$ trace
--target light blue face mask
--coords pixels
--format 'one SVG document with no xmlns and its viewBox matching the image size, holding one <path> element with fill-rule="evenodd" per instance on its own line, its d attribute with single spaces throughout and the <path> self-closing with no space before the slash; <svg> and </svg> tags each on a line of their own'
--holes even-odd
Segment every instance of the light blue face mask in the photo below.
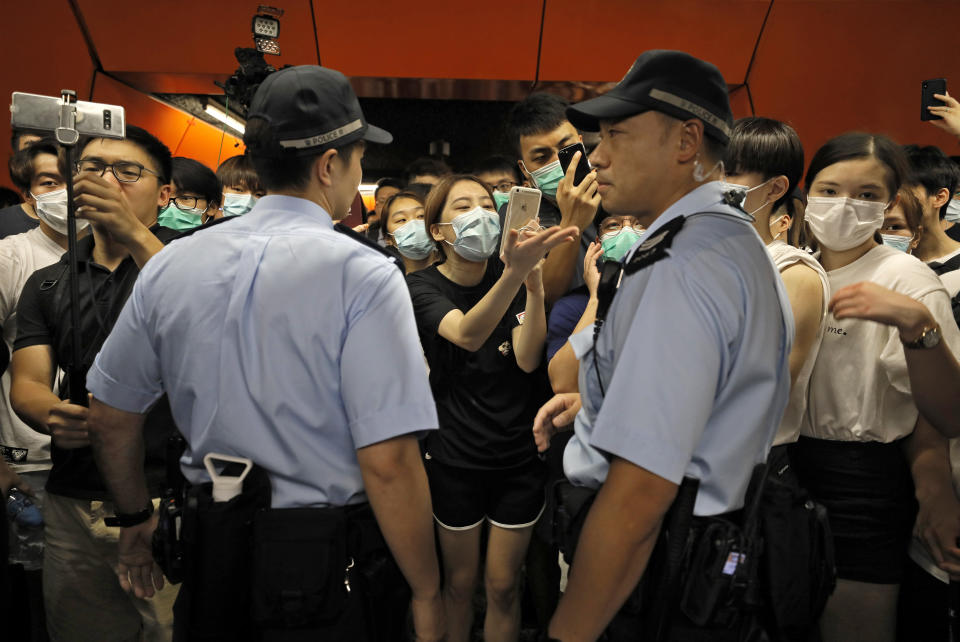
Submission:
<svg viewBox="0 0 960 642">
<path fill-rule="evenodd" d="M 493 193 L 493 197 L 495 208 L 499 213 L 500 208 L 504 206 L 509 200 L 509 193 L 494 191 Z"/>
<path fill-rule="evenodd" d="M 500 235 L 499 216 L 495 213 L 484 209 L 478 206 L 471 210 L 455 217 L 451 223 L 441 223 L 441 225 L 452 225 L 456 238 L 452 244 L 454 251 L 465 260 L 476 262 L 480 262 L 490 257 L 496 250 Z"/>
<path fill-rule="evenodd" d="M 420 219 L 415 219 L 407 222 L 395 229 L 392 234 L 398 250 L 405 257 L 412 260 L 421 260 L 429 256 L 435 246 L 435 242 L 427 233 L 424 221 Z"/>
<path fill-rule="evenodd" d="M 908 237 L 897 235 L 881 234 L 883 244 L 898 250 L 908 253 L 910 253 L 910 245 L 914 239 L 912 237 Z"/>
<path fill-rule="evenodd" d="M 250 193 L 237 194 L 233 193 L 228 193 L 224 195 L 224 201 L 222 207 L 225 216 L 239 216 L 248 213 L 253 207 L 258 199 Z"/>
<path fill-rule="evenodd" d="M 603 252 L 603 257 L 605 260 L 618 262 L 622 261 L 626 254 L 640 238 L 642 236 L 633 228 L 625 225 L 621 230 L 604 234 L 601 238 L 601 244 Z"/>
<path fill-rule="evenodd" d="M 564 173 L 559 161 L 559 159 L 537 170 L 530 173 L 536 187 L 544 194 L 552 198 L 556 197 L 557 190 L 559 183 L 564 178 Z"/>
<path fill-rule="evenodd" d="M 181 210 L 171 201 L 169 205 L 160 212 L 157 220 L 158 224 L 169 229 L 180 231 L 193 229 L 201 225 L 202 211 L 195 208 L 188 210 Z"/>
<path fill-rule="evenodd" d="M 954 198 L 947 204 L 947 210 L 945 214 L 945 220 L 955 223 L 960 222 L 960 199 Z"/>
</svg>

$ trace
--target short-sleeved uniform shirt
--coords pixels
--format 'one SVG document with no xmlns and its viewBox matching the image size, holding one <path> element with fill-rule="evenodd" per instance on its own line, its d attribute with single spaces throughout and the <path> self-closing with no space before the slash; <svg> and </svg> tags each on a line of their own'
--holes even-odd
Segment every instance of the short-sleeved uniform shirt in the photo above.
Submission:
<svg viewBox="0 0 960 642">
<path fill-rule="evenodd" d="M 430 369 L 430 381 L 437 406 L 440 430 L 428 437 L 426 445 L 430 456 L 445 464 L 478 469 L 502 469 L 522 465 L 537 456 L 532 433 L 533 419 L 548 390 L 543 367 L 529 375 L 518 367 L 513 349 L 512 331 L 522 323 L 527 291 L 522 285 L 511 305 L 490 336 L 475 353 L 465 350 L 438 335 L 440 322 L 449 312 L 458 309 L 465 314 L 483 298 L 502 274 L 503 264 L 498 260 L 489 258 L 483 279 L 475 286 L 464 287 L 447 279 L 435 265 L 406 276 L 415 311 L 420 338 Z"/>
<path fill-rule="evenodd" d="M 26 232 L 39 226 L 39 220 L 30 216 L 23 208 L 21 204 L 17 204 L 0 209 L 0 239 L 10 236 Z"/>
<path fill-rule="evenodd" d="M 3 341 L 7 349 L 12 348 L 16 336 L 17 324 L 16 311 L 20 296 L 26 282 L 35 270 L 56 263 L 64 253 L 63 249 L 38 226 L 32 230 L 0 240 L 0 322 L 3 326 Z M 11 377 L 9 372 L 4 372 L 0 381 L 0 456 L 17 472 L 26 472 L 49 469 L 51 465 L 50 454 L 50 437 L 34 430 L 25 424 L 12 409 L 9 397 Z"/>
<path fill-rule="evenodd" d="M 52 347 L 56 366 L 66 371 L 72 363 L 72 332 L 67 255 L 63 255 L 58 262 L 38 270 L 31 275 L 24 286 L 17 309 L 17 336 L 14 351 L 35 345 L 48 345 Z M 139 274 L 139 270 L 132 257 L 127 257 L 112 272 L 94 261 L 92 254 L 95 240 L 92 234 L 78 240 L 77 247 L 80 314 L 81 358 L 78 374 L 84 378 L 97 352 L 110 332 Z M 110 497 L 94 461 L 91 448 L 63 449 L 51 444 L 52 469 L 46 487 L 49 492 L 74 498 L 104 501 Z M 164 402 L 156 405 L 145 421 L 145 471 L 152 498 L 158 496 L 166 486 L 165 456 L 168 439 L 175 429 L 168 404 Z M 155 225 L 151 230 L 160 240 L 166 242 L 178 234 Z M 59 388 L 62 400 L 69 397 L 69 378 L 64 376 Z"/>
<path fill-rule="evenodd" d="M 272 507 L 341 506 L 366 501 L 356 450 L 395 437 L 435 428 L 437 421 L 407 288 L 396 265 L 378 252 L 334 230 L 330 216 L 318 204 L 299 198 L 269 195 L 260 199 L 249 213 L 175 241 L 149 261 L 86 380 L 91 392 L 105 403 L 128 412 L 143 413 L 166 391 L 177 424 L 189 445 L 181 461 L 183 473 L 193 483 L 209 481 L 202 458 L 210 452 L 249 458 L 265 469 L 272 483 Z"/>
<path fill-rule="evenodd" d="M 741 508 L 753 467 L 765 459 L 787 402 L 790 386 L 788 358 L 793 338 L 793 318 L 782 282 L 757 233 L 741 211 L 724 204 L 720 183 L 711 181 L 687 194 L 662 213 L 626 258 L 626 265 L 638 249 L 650 249 L 660 238 L 659 230 L 679 217 L 687 217 L 664 257 L 632 274 L 624 275 L 598 338 L 595 361 L 591 327 L 570 338 L 580 362 L 579 387 L 583 405 L 575 421 L 575 432 L 564 452 L 564 471 L 572 483 L 597 488 L 605 481 L 611 455 L 619 457 L 678 485 L 686 475 L 700 480 L 695 515 L 714 515 Z"/>
</svg>

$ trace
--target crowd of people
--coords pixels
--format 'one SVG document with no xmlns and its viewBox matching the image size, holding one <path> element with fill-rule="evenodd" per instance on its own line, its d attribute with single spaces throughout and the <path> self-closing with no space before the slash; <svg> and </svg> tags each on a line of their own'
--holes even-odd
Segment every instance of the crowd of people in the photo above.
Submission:
<svg viewBox="0 0 960 642">
<path fill-rule="evenodd" d="M 960 160 L 960 101 L 938 94 L 942 149 L 864 132 L 839 132 L 807 158 L 795 129 L 761 115 L 733 120 L 724 79 L 713 65 L 680 52 L 645 52 L 611 92 L 573 106 L 559 96 L 537 92 L 515 105 L 505 126 L 512 147 L 456 174 L 444 161 L 427 157 L 376 183 L 375 206 L 354 229 L 341 225 L 357 195 L 366 145 L 391 143 L 391 134 L 367 122 L 345 76 L 323 67 L 293 67 L 269 74 L 250 103 L 243 153 L 215 168 L 171 153 L 151 132 L 128 124 L 125 137 L 81 140 L 72 167 L 49 132 L 14 130 L 9 172 L 22 201 L 0 209 L 0 366 L 0 488 L 7 499 L 0 604 L 18 608 L 0 626 L 10 640 L 454 640 L 629 640 L 907 641 L 949 639 L 952 580 L 960 580 Z M 221 496 L 209 455 L 250 460 L 234 498 Z M 506 225 L 515 187 L 540 190 L 539 215 L 518 230 Z M 72 182 L 76 219 L 76 284 L 68 267 L 67 182 Z M 564 169 L 557 152 L 581 141 L 592 169 L 578 181 L 579 150 Z M 78 290 L 79 328 L 73 328 L 70 288 Z M 83 381 L 85 402 L 70 394 Z"/>
</svg>

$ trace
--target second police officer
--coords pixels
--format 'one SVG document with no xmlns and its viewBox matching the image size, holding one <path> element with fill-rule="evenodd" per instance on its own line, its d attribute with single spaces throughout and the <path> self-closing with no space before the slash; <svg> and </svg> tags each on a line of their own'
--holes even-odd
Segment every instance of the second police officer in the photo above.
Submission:
<svg viewBox="0 0 960 642">
<path fill-rule="evenodd" d="M 715 66 L 678 51 L 648 51 L 639 57 L 621 82 L 605 95 L 569 107 L 569 120 L 581 130 L 600 131 L 601 142 L 591 156 L 604 209 L 611 214 L 634 216 L 647 230 L 640 243 L 624 258 L 622 273 L 605 269 L 600 283 L 600 332 L 588 328 L 569 339 L 580 362 L 579 393 L 558 395 L 540 410 L 535 429 L 549 432 L 574 420 L 574 434 L 564 452 L 565 475 L 576 488 L 597 490 L 579 536 L 566 591 L 550 624 L 549 637 L 566 642 L 597 639 L 605 630 L 609 640 L 636 639 L 641 629 L 653 639 L 738 639 L 730 623 L 738 614 L 710 607 L 710 596 L 729 596 L 730 587 L 690 566 L 720 556 L 720 580 L 740 576 L 742 549 L 716 550 L 695 540 L 686 563 L 664 547 L 728 523 L 744 523 L 743 506 L 756 465 L 764 462 L 789 396 L 788 358 L 793 338 L 793 319 L 780 279 L 739 202 L 744 195 L 721 182 L 721 159 L 731 132 L 732 117 L 725 80 Z M 665 544 L 657 545 L 662 530 L 671 530 Z M 657 578 L 647 591 L 637 582 Z"/>
<path fill-rule="evenodd" d="M 181 468 L 193 487 L 182 522 L 185 549 L 184 582 L 175 610 L 176 639 L 316 639 L 391 640 L 399 637 L 407 606 L 404 579 L 410 588 L 417 639 L 439 639 L 445 634 L 429 494 L 417 440 L 418 432 L 437 428 L 437 421 L 408 292 L 396 264 L 333 228 L 347 213 L 359 185 L 365 141 L 389 143 L 391 135 L 367 123 L 348 79 L 338 72 L 312 65 L 275 71 L 261 84 L 252 101 L 244 140 L 267 193 L 249 213 L 179 240 L 149 261 L 87 379 L 92 395 L 90 422 L 97 462 L 122 514 L 118 572 L 122 585 L 148 597 L 162 580 L 151 554 L 150 539 L 156 524 L 142 475 L 142 415 L 165 391 L 187 445 Z M 226 503 L 210 496 L 203 459 L 212 453 L 246 458 L 258 464 L 243 482 L 243 492 Z M 247 523 L 252 519 L 252 547 L 247 545 Z"/>
</svg>

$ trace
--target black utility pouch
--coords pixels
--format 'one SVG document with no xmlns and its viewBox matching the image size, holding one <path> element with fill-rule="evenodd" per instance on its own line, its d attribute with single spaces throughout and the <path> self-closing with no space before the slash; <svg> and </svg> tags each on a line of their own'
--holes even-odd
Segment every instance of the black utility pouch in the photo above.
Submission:
<svg viewBox="0 0 960 642">
<path fill-rule="evenodd" d="M 555 482 L 552 487 L 552 500 L 555 506 L 553 518 L 553 530 L 554 542 L 563 554 L 566 562 L 572 564 L 576 547 L 588 513 L 597 494 L 596 490 L 573 485 L 564 478 Z"/>
<path fill-rule="evenodd" d="M 347 552 L 347 517 L 344 508 L 296 508 L 264 510 L 255 515 L 253 534 L 252 612 L 255 623 L 265 628 L 288 629 L 314 628 L 336 621 L 345 612 L 352 588 L 350 582 L 355 563 Z"/>
<path fill-rule="evenodd" d="M 723 627 L 735 625 L 742 611 L 740 601 L 745 585 L 744 571 L 748 562 L 739 527 L 731 523 L 715 519 L 707 522 L 697 538 L 690 564 L 680 606 L 683 614 L 698 626 L 712 626 Z"/>
</svg>

